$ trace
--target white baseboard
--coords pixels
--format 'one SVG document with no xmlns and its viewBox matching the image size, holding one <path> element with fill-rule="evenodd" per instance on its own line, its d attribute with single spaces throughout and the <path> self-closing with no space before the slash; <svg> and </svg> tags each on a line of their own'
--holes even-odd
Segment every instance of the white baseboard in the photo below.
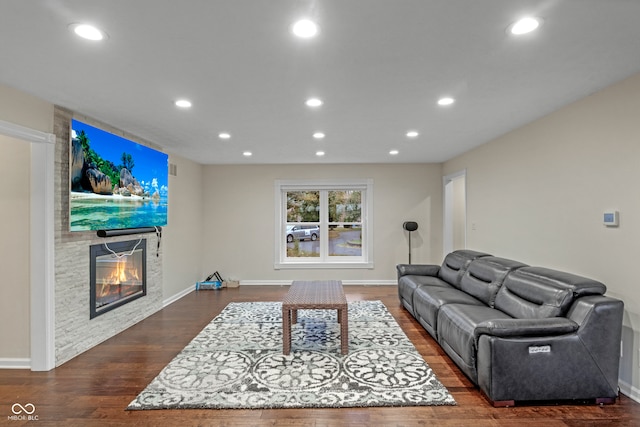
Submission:
<svg viewBox="0 0 640 427">
<path fill-rule="evenodd" d="M 392 280 L 342 280 L 343 285 L 356 285 L 365 286 L 372 285 L 370 286 L 393 285 L 397 285 L 397 280 Z"/>
<path fill-rule="evenodd" d="M 0 369 L 31 369 L 31 358 L 0 358 Z"/>
<path fill-rule="evenodd" d="M 192 292 L 195 291 L 195 284 L 193 284 L 183 290 L 164 300 L 163 301 L 162 308 L 164 308 L 173 303 Z"/>
<path fill-rule="evenodd" d="M 627 383 L 621 380 L 619 380 L 619 382 L 620 392 L 636 402 L 640 403 L 640 389 L 636 388 L 630 384 Z"/>
<path fill-rule="evenodd" d="M 240 280 L 240 286 L 265 285 L 284 286 L 288 286 L 292 284 L 292 280 Z M 396 280 L 342 280 L 343 285 L 360 285 L 364 286 L 369 285 L 394 285 L 398 284 Z"/>
<path fill-rule="evenodd" d="M 240 280 L 240 286 L 266 285 L 277 286 L 287 286 L 291 285 L 292 280 Z"/>
</svg>

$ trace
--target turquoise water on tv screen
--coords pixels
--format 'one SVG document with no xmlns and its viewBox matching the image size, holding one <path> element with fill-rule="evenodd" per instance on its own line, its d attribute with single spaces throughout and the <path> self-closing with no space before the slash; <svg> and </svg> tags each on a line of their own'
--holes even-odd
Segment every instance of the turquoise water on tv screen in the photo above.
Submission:
<svg viewBox="0 0 640 427">
<path fill-rule="evenodd" d="M 150 198 L 142 199 L 133 199 L 125 197 L 87 197 L 82 193 L 73 193 L 70 202 L 70 230 L 76 231 L 146 227 L 153 226 L 166 226 L 168 201 L 166 196 L 154 200 Z"/>
</svg>

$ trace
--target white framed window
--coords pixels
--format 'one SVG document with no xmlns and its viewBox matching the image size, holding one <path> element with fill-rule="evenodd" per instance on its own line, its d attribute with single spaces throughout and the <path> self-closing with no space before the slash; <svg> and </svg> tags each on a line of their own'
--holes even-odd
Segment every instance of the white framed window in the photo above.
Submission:
<svg viewBox="0 0 640 427">
<path fill-rule="evenodd" d="M 275 180 L 275 261 L 274 265 L 276 269 L 294 268 L 373 268 L 373 238 L 372 233 L 373 179 L 362 180 Z"/>
</svg>

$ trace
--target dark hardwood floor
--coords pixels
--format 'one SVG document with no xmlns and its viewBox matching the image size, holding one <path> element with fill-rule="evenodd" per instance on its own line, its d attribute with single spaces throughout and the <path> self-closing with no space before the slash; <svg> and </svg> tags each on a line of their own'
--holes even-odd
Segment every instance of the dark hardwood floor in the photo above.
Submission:
<svg viewBox="0 0 640 427">
<path fill-rule="evenodd" d="M 494 408 L 448 358 L 426 332 L 399 304 L 395 286 L 344 286 L 349 300 L 382 300 L 444 385 L 448 388 L 457 402 L 457 406 L 445 407 L 236 410 L 172 410 L 126 411 L 127 405 L 192 338 L 231 301 L 279 301 L 289 287 L 271 286 L 243 286 L 239 288 L 194 292 L 134 326 L 50 372 L 31 372 L 27 370 L 0 370 L 0 425 L 19 426 L 30 422 L 10 419 L 12 404 L 35 405 L 36 426 L 82 426 L 105 425 L 170 426 L 469 426 L 479 427 L 486 426 L 640 426 L 640 405 L 622 394 L 614 405 L 555 405 Z"/>
</svg>

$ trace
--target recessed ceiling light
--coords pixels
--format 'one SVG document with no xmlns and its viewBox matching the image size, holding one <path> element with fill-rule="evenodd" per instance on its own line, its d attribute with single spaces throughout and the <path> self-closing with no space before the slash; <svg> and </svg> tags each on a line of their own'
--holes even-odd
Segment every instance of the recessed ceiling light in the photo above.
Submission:
<svg viewBox="0 0 640 427">
<path fill-rule="evenodd" d="M 392 155 L 398 155 L 399 153 L 399 151 L 397 150 L 393 150 L 389 151 L 389 154 Z"/>
<path fill-rule="evenodd" d="M 313 134 L 313 138 L 317 139 L 321 139 L 325 138 L 325 134 L 322 132 L 317 132 Z"/>
<path fill-rule="evenodd" d="M 310 107 L 318 107 L 322 105 L 323 105 L 323 101 L 317 98 L 310 98 L 306 100 L 305 104 Z"/>
<path fill-rule="evenodd" d="M 447 106 L 453 104 L 455 101 L 456 100 L 450 97 L 443 97 L 438 100 L 438 105 L 443 106 Z"/>
<path fill-rule="evenodd" d="M 174 102 L 177 107 L 184 108 L 190 108 L 192 105 L 193 104 L 189 101 L 185 99 L 180 99 Z"/>
<path fill-rule="evenodd" d="M 408 131 L 406 134 L 407 137 L 411 138 L 415 138 L 420 134 L 416 131 Z"/>
<path fill-rule="evenodd" d="M 95 41 L 99 41 L 107 38 L 107 34 L 96 27 L 88 24 L 82 24 L 74 23 L 68 27 L 78 36 L 88 40 Z"/>
<path fill-rule="evenodd" d="M 311 38 L 318 34 L 318 25 L 314 22 L 308 19 L 301 19 L 296 22 L 292 25 L 291 29 L 294 35 L 301 38 Z"/>
<path fill-rule="evenodd" d="M 325 155 L 325 152 L 323 151 L 317 151 L 315 154 L 320 157 Z"/>
<path fill-rule="evenodd" d="M 221 132 L 223 133 L 219 133 L 218 137 L 221 139 L 230 139 L 231 137 L 231 135 L 230 134 L 226 132 Z"/>
<path fill-rule="evenodd" d="M 541 25 L 541 20 L 537 18 L 531 17 L 526 17 L 517 21 L 510 26 L 508 30 L 511 34 L 516 35 L 520 35 L 524 34 L 529 33 L 537 29 Z"/>
<path fill-rule="evenodd" d="M 248 157 L 252 156 L 252 152 L 250 151 L 245 151 L 241 154 L 243 154 L 243 156 Z"/>
</svg>

